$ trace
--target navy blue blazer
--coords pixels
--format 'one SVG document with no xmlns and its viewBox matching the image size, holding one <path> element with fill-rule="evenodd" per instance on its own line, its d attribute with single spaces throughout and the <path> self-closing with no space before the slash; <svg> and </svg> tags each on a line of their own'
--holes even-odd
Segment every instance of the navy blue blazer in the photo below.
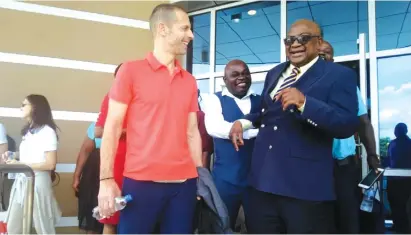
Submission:
<svg viewBox="0 0 411 235">
<path fill-rule="evenodd" d="M 267 74 L 262 95 L 261 108 L 259 112 L 246 115 L 245 118 L 253 122 L 254 126 L 259 128 L 259 133 L 255 141 L 249 178 L 251 186 L 258 190 L 275 194 L 304 200 L 317 201 L 326 201 L 335 200 L 333 177 L 333 166 L 332 150 L 333 138 L 346 138 L 353 135 L 359 124 L 359 120 L 357 116 L 358 105 L 356 90 L 357 85 L 356 74 L 353 70 L 338 64 L 319 59 L 293 86 L 300 90 L 306 97 L 305 109 L 301 114 L 294 106 L 283 112 L 280 101 L 273 102 L 270 95 L 282 73 L 289 66 L 288 62 L 283 63 L 270 70 Z"/>
</svg>

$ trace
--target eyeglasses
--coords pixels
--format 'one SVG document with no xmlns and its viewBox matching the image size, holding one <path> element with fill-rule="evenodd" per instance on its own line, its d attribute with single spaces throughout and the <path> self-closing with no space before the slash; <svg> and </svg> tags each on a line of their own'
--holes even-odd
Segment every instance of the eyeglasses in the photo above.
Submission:
<svg viewBox="0 0 411 235">
<path fill-rule="evenodd" d="M 318 38 L 321 36 L 315 35 L 300 35 L 298 36 L 289 36 L 284 39 L 284 44 L 287 46 L 291 46 L 296 40 L 299 44 L 304 45 L 314 38 L 316 37 Z"/>
</svg>

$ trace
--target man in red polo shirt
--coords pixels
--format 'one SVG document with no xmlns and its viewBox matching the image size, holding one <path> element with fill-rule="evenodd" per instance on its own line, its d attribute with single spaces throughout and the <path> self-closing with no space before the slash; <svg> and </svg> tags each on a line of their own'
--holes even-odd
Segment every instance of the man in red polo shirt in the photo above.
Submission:
<svg viewBox="0 0 411 235">
<path fill-rule="evenodd" d="M 196 201 L 196 186 L 197 172 L 196 167 L 202 167 L 201 139 L 198 129 L 196 112 L 198 111 L 197 94 L 197 87 L 195 78 L 182 68 L 175 56 L 186 54 L 188 43 L 194 38 L 188 16 L 183 9 L 171 4 L 161 4 L 154 9 L 150 18 L 150 25 L 154 38 L 154 51 L 148 55 L 145 59 L 125 62 L 121 67 L 110 91 L 109 109 L 102 139 L 99 202 L 101 216 L 109 216 L 114 213 L 114 198 L 121 195 L 118 187 L 113 178 L 113 164 L 118 142 L 122 131 L 123 120 L 127 113 L 127 151 L 124 169 L 124 179 L 122 191 L 122 195 L 130 194 L 134 199 L 120 212 L 120 221 L 118 227 L 118 234 L 152 233 L 157 223 L 161 233 L 178 233 L 185 234 L 193 232 L 192 224 Z"/>
<path fill-rule="evenodd" d="M 114 168 L 113 173 L 115 181 L 120 188 L 122 187 L 124 166 L 126 151 L 126 134 L 125 132 L 127 123 L 124 120 L 122 134 L 119 141 L 115 158 L 114 163 Z M 104 125 L 106 121 L 108 111 L 109 99 L 109 93 L 104 98 L 100 108 L 100 112 L 95 126 L 94 134 L 95 138 L 102 138 L 104 130 Z M 103 234 L 116 234 L 116 230 L 119 219 L 119 212 L 116 212 L 115 214 L 108 218 L 103 219 L 98 222 L 104 224 Z M 116 77 L 118 71 L 121 66 L 121 64 L 116 67 L 114 74 L 114 77 Z"/>
</svg>

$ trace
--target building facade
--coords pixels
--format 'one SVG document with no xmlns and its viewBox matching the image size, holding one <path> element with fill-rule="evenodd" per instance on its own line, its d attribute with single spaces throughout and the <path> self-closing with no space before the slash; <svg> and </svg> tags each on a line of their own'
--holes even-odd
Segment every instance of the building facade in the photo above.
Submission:
<svg viewBox="0 0 411 235">
<path fill-rule="evenodd" d="M 387 142 L 394 137 L 393 127 L 399 122 L 404 122 L 411 126 L 411 108 L 407 104 L 411 97 L 411 1 L 288 1 L 281 1 L 242 1 L 226 3 L 217 2 L 215 6 L 190 12 L 195 38 L 187 58 L 187 67 L 196 77 L 199 88 L 204 95 L 221 90 L 224 83 L 222 79 L 224 66 L 232 59 L 240 59 L 246 62 L 251 69 L 253 82 L 252 89 L 257 93 L 262 91 L 264 79 L 267 71 L 282 62 L 286 61 L 285 48 L 282 41 L 292 23 L 300 19 L 308 19 L 313 20 L 319 24 L 322 30 L 323 38 L 333 45 L 335 53 L 335 61 L 355 69 L 359 75 L 358 84 L 362 92 L 363 99 L 367 101 L 367 105 L 376 133 L 376 138 L 380 141 L 379 150 L 382 156 L 386 155 Z M 196 6 L 192 4 L 185 7 L 201 8 L 201 3 Z"/>
</svg>

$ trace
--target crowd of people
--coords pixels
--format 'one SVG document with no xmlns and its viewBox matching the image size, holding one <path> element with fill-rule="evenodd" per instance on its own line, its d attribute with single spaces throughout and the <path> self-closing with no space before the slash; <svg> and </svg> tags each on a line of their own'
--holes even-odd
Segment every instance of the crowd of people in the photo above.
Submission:
<svg viewBox="0 0 411 235">
<path fill-rule="evenodd" d="M 182 67 L 176 58 L 186 53 L 189 44 L 194 37 L 188 15 L 182 8 L 171 4 L 159 4 L 150 15 L 150 26 L 154 40 L 154 50 L 143 59 L 122 62 L 115 70 L 113 84 L 102 102 L 98 119 L 90 125 L 79 152 L 73 177 L 73 188 L 78 198 L 78 210 L 79 227 L 89 233 L 105 234 L 170 233 L 189 234 L 199 230 L 198 205 L 203 199 L 210 208 L 215 207 L 216 216 L 208 218 L 219 222 L 213 231 L 217 233 L 230 229 L 237 232 L 238 217 L 244 217 L 243 233 L 362 233 L 360 207 L 362 192 L 358 186 L 361 176 L 360 156 L 356 153 L 358 137 L 365 146 L 367 160 L 372 171 L 381 168 L 372 126 L 357 85 L 357 74 L 351 69 L 333 62 L 333 46 L 323 39 L 320 27 L 313 21 L 303 19 L 293 23 L 284 41 L 288 61 L 268 70 L 262 94 L 254 94 L 250 88 L 252 83 L 250 70 L 244 61 L 232 60 L 226 65 L 223 77 L 225 88 L 203 100 L 203 111 L 199 104 L 200 94 L 194 77 Z M 26 164 L 35 170 L 34 223 L 37 233 L 55 234 L 55 226 L 61 214 L 53 193 L 51 172 L 55 169 L 57 158 L 58 129 L 53 120 L 50 106 L 43 95 L 30 95 L 23 101 L 21 109 L 27 124 L 22 130 L 23 139 L 16 157 L 5 151 L 2 160 L 7 164 Z M 21 221 L 23 214 L 22 199 L 26 182 L 23 176 L 17 175 L 13 184 L 6 221 L 9 233 L 21 233 Z M 391 143 L 389 150 L 394 164 L 410 162 L 401 157 L 411 153 L 411 147 L 405 124 L 401 124 L 396 133 L 398 139 Z M 397 215 L 404 215 L 404 208 L 396 204 L 394 223 L 409 232 L 409 222 Z M 130 194 L 132 199 L 123 210 L 117 211 L 113 199 Z M 208 190 L 215 191 L 211 205 L 199 192 L 205 187 L 201 180 L 207 183 Z M 92 216 L 92 209 L 97 206 L 102 219 L 98 221 Z M 203 170 L 211 172 L 212 180 L 208 179 Z M 223 222 L 225 213 L 229 219 L 228 225 Z"/>
</svg>

